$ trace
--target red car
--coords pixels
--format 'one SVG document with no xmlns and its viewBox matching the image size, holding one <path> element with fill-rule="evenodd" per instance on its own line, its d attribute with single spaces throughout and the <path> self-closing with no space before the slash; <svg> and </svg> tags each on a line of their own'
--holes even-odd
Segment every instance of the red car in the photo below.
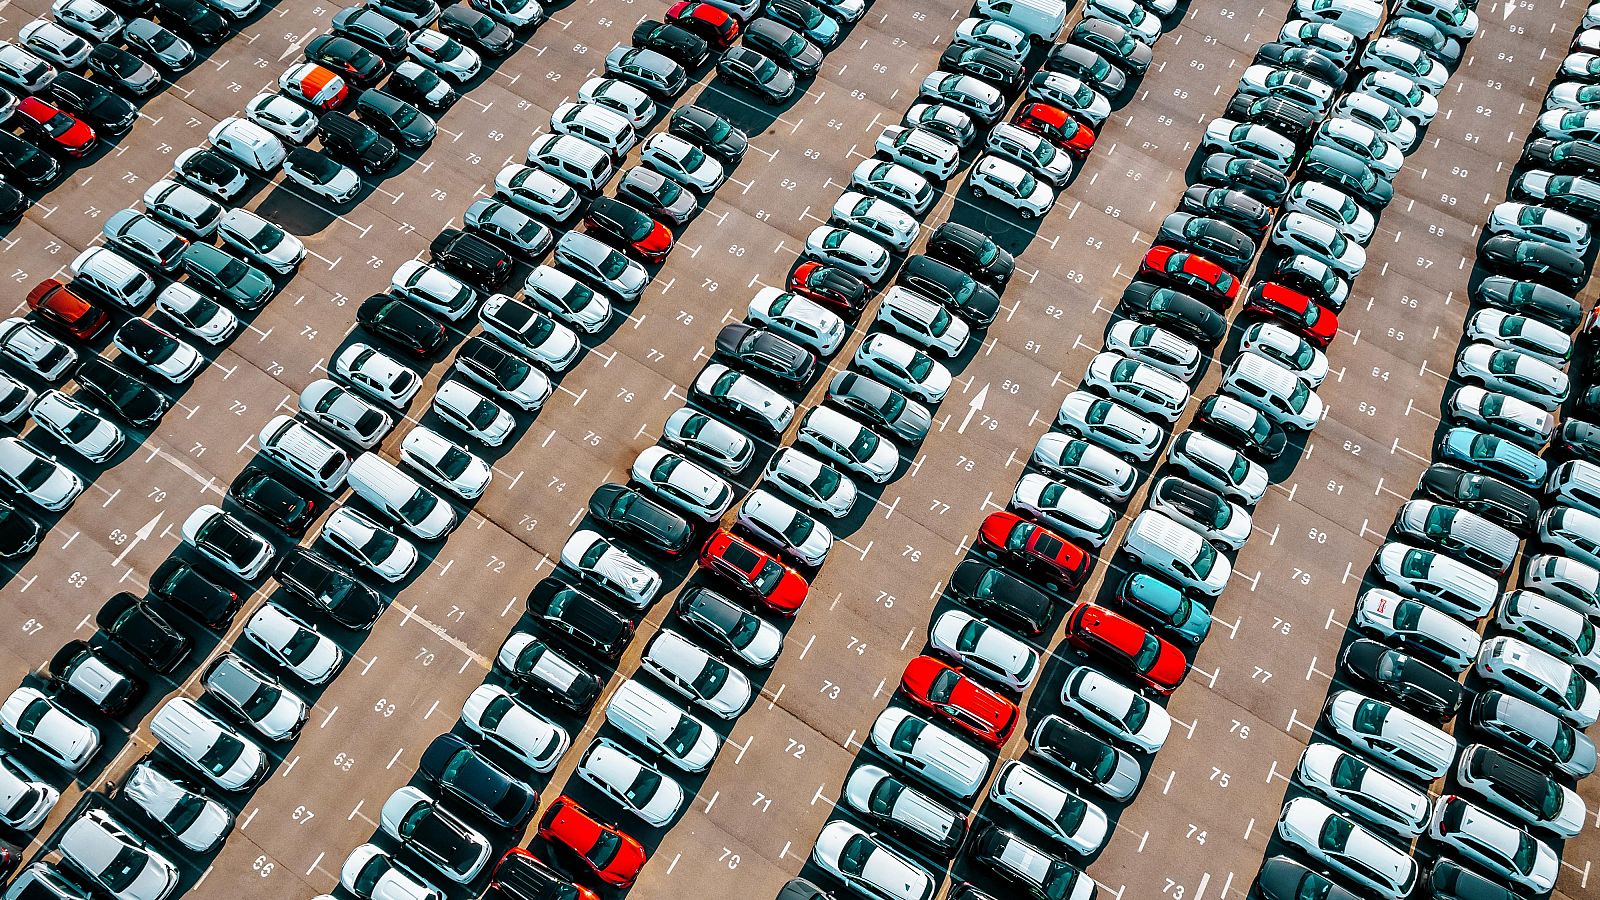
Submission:
<svg viewBox="0 0 1600 900">
<path fill-rule="evenodd" d="M 1033 102 L 1022 106 L 1013 119 L 1013 124 L 1043 137 L 1062 149 L 1081 159 L 1093 148 L 1097 136 L 1092 130 L 1063 109 L 1045 103 Z"/>
<path fill-rule="evenodd" d="M 1140 274 L 1167 281 L 1181 288 L 1199 291 L 1203 300 L 1226 301 L 1224 308 L 1237 298 L 1240 288 L 1239 280 L 1216 263 L 1198 254 L 1180 250 L 1167 245 L 1156 245 L 1147 252 L 1141 263 Z"/>
<path fill-rule="evenodd" d="M 665 16 L 665 20 L 702 37 L 716 49 L 727 49 L 738 39 L 741 29 L 738 21 L 724 10 L 698 0 L 681 0 L 669 8 Z"/>
<path fill-rule="evenodd" d="M 531 896 L 556 900 L 600 900 L 599 895 L 587 887 L 573 883 L 522 847 L 511 847 L 500 858 L 489 883 L 492 897 Z"/>
<path fill-rule="evenodd" d="M 1327 348 L 1338 331 L 1338 316 L 1330 309 L 1317 303 L 1306 295 L 1274 282 L 1257 282 L 1247 296 L 1245 311 L 1276 319 L 1296 330 L 1308 340 L 1321 348 Z"/>
<path fill-rule="evenodd" d="M 939 714 L 964 731 L 995 747 L 1003 745 L 1015 728 L 1019 712 L 1015 704 L 975 682 L 944 662 L 924 654 L 909 662 L 902 676 L 901 690 L 916 704 Z"/>
<path fill-rule="evenodd" d="M 698 560 L 703 567 L 729 581 L 741 591 L 757 600 L 773 612 L 785 616 L 794 616 L 806 598 L 810 586 L 803 577 L 773 557 L 724 529 L 719 529 L 704 545 Z"/>
<path fill-rule="evenodd" d="M 648 215 L 619 200 L 602 196 L 593 202 L 584 219 L 585 230 L 604 240 L 620 242 L 647 262 L 662 262 L 672 249 L 674 241 L 672 234 L 665 226 Z"/>
<path fill-rule="evenodd" d="M 90 126 L 76 117 L 36 97 L 29 96 L 21 100 L 14 112 L 21 117 L 26 128 L 30 131 L 53 144 L 58 150 L 74 158 L 84 156 L 95 147 L 97 139 L 96 134 Z"/>
<path fill-rule="evenodd" d="M 110 317 L 105 311 L 79 296 L 58 280 L 46 279 L 34 287 L 26 297 L 28 306 L 39 313 L 41 319 L 62 328 L 81 340 L 88 341 L 102 333 L 110 322 Z"/>
<path fill-rule="evenodd" d="M 856 276 L 836 267 L 813 261 L 806 261 L 796 267 L 789 277 L 788 290 L 839 311 L 850 321 L 857 319 L 864 309 L 868 294 L 865 283 Z"/>
<path fill-rule="evenodd" d="M 1067 639 L 1076 648 L 1116 662 L 1120 667 L 1134 675 L 1147 686 L 1163 695 L 1171 694 L 1182 682 L 1187 674 L 1188 662 L 1177 647 L 1154 635 L 1138 624 L 1115 612 L 1086 601 L 1080 603 L 1068 614 L 1065 625 Z"/>
<path fill-rule="evenodd" d="M 575 857 L 605 883 L 620 888 L 631 887 L 647 859 L 646 851 L 638 841 L 611 825 L 601 822 L 568 797 L 563 794 L 550 805 L 539 825 L 538 836 L 550 842 L 567 855 Z"/>
<path fill-rule="evenodd" d="M 1053 579 L 1059 579 L 1065 591 L 1075 590 L 1082 586 L 1089 570 L 1089 555 L 1074 543 L 1043 527 L 1028 521 L 1013 513 L 1003 511 L 990 514 L 980 526 L 979 539 L 980 550 L 986 547 L 994 551 L 985 554 L 995 558 L 1004 555 L 1031 569 L 1041 570 Z"/>
</svg>

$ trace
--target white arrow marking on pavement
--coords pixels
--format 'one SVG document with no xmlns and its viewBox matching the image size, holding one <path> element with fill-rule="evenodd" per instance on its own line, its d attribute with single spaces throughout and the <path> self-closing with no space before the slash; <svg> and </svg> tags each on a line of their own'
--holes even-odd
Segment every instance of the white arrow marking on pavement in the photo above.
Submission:
<svg viewBox="0 0 1600 900">
<path fill-rule="evenodd" d="M 128 554 L 141 542 L 148 539 L 154 532 L 162 517 L 162 513 L 157 513 L 153 518 L 136 531 L 132 538 L 123 548 L 114 560 L 111 566 L 116 567 L 121 565 Z"/>
<path fill-rule="evenodd" d="M 958 429 L 958 434 L 963 434 L 975 414 L 982 409 L 986 400 L 988 390 L 990 385 L 986 384 L 969 402 L 969 407 Z"/>
</svg>

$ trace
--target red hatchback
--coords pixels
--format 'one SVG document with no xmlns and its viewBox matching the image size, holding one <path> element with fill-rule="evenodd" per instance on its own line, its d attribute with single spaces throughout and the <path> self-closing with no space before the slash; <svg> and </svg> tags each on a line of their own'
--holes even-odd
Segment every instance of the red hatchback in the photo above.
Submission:
<svg viewBox="0 0 1600 900">
<path fill-rule="evenodd" d="M 102 333 L 111 320 L 106 312 L 79 296 L 58 280 L 46 279 L 34 287 L 26 297 L 28 306 L 39 313 L 41 319 L 60 327 L 81 340 L 88 341 Z"/>
<path fill-rule="evenodd" d="M 1089 573 L 1089 555 L 1074 543 L 1043 527 L 1028 521 L 1013 513 L 1002 511 L 990 514 L 981 525 L 979 535 L 980 548 L 992 548 L 991 559 L 1004 555 L 1028 568 L 1040 571 L 1062 583 L 1064 592 L 1080 588 Z"/>
<path fill-rule="evenodd" d="M 839 311 L 850 321 L 856 320 L 863 311 L 868 295 L 865 283 L 854 275 L 836 267 L 815 261 L 806 261 L 797 266 L 788 279 L 788 290 Z"/>
<path fill-rule="evenodd" d="M 619 200 L 602 196 L 593 202 L 584 218 L 585 230 L 601 238 L 625 243 L 628 248 L 647 262 L 662 262 L 673 248 L 673 236 L 665 226 L 648 215 Z"/>
<path fill-rule="evenodd" d="M 729 581 L 743 593 L 755 599 L 774 612 L 784 616 L 794 616 L 806 598 L 809 586 L 803 577 L 771 556 L 724 529 L 719 529 L 704 545 L 698 560 L 703 567 Z"/>
<path fill-rule="evenodd" d="M 1002 746 L 1012 733 L 1018 719 L 1018 709 L 1012 702 L 975 682 L 944 662 L 924 654 L 909 662 L 902 676 L 901 690 L 916 704 L 939 714 L 962 730 L 995 747 Z"/>
<path fill-rule="evenodd" d="M 1091 129 L 1062 109 L 1046 103 L 1034 102 L 1022 106 L 1013 119 L 1013 124 L 1046 138 L 1058 147 L 1080 158 L 1086 156 L 1094 145 L 1097 136 Z"/>
<path fill-rule="evenodd" d="M 739 22 L 724 10 L 698 0 L 681 0 L 669 8 L 665 16 L 665 20 L 702 37 L 716 49 L 727 49 L 738 39 L 740 32 Z"/>
<path fill-rule="evenodd" d="M 36 97 L 29 96 L 21 100 L 15 111 L 22 119 L 28 130 L 53 144 L 56 149 L 74 158 L 84 156 L 94 148 L 97 138 L 93 129 L 80 119 Z"/>
<path fill-rule="evenodd" d="M 1330 309 L 1317 303 L 1307 296 L 1275 282 L 1257 282 L 1247 296 L 1245 311 L 1276 319 L 1296 330 L 1308 340 L 1321 348 L 1327 348 L 1338 331 L 1338 316 Z"/>
<path fill-rule="evenodd" d="M 549 841 L 568 855 L 575 857 L 605 883 L 622 888 L 631 887 L 647 859 L 647 853 L 639 842 L 614 826 L 599 821 L 566 795 L 561 795 L 550 805 L 539 825 L 538 836 Z"/>
<path fill-rule="evenodd" d="M 1141 263 L 1140 274 L 1167 281 L 1181 288 L 1199 291 L 1203 300 L 1227 302 L 1222 304 L 1224 308 L 1237 298 L 1240 288 L 1239 280 L 1216 263 L 1198 254 L 1179 250 L 1167 245 L 1156 245 L 1148 251 Z"/>
<path fill-rule="evenodd" d="M 1138 624 L 1115 612 L 1086 601 L 1078 604 L 1068 615 L 1065 625 L 1067 639 L 1076 648 L 1116 662 L 1120 668 L 1131 673 L 1147 686 L 1163 695 L 1171 694 L 1183 681 L 1189 666 L 1183 654 L 1177 647 L 1154 635 Z"/>
</svg>

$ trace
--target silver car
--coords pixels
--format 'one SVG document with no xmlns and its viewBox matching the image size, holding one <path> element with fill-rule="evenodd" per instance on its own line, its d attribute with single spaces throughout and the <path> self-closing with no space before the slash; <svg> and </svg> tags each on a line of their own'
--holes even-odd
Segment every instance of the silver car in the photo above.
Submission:
<svg viewBox="0 0 1600 900">
<path fill-rule="evenodd" d="M 1298 848 L 1318 863 L 1335 871 L 1378 896 L 1393 900 L 1409 896 L 1419 877 L 1418 865 L 1406 852 L 1388 840 L 1350 821 L 1320 800 L 1310 797 L 1296 797 L 1284 805 L 1276 826 L 1277 833 L 1285 842 Z"/>
<path fill-rule="evenodd" d="M 853 507 L 857 496 L 856 486 L 849 478 L 830 465 L 793 448 L 783 448 L 772 457 L 763 473 L 762 486 L 771 486 L 815 511 L 837 518 L 847 516 Z"/>
<path fill-rule="evenodd" d="M 1064 399 L 1057 413 L 1056 424 L 1069 432 L 1080 436 L 1113 452 L 1141 462 L 1148 462 L 1155 455 L 1166 435 L 1161 427 L 1142 415 L 1115 401 L 1102 398 L 1086 391 L 1070 392 Z"/>
<path fill-rule="evenodd" d="M 1541 360 L 1553 366 L 1565 367 L 1572 356 L 1573 340 L 1567 333 L 1540 320 L 1491 308 L 1478 310 L 1468 321 L 1465 330 L 1467 340 L 1471 342 L 1484 342 L 1503 349 L 1516 351 Z"/>
<path fill-rule="evenodd" d="M 349 389 L 329 379 L 323 378 L 314 381 L 301 392 L 298 403 L 300 413 L 340 437 L 364 449 L 373 449 L 393 427 L 394 421 L 392 417 Z"/>
<path fill-rule="evenodd" d="M 1496 205 L 1489 216 L 1484 230 L 1490 234 L 1508 234 L 1518 238 L 1538 241 L 1558 247 L 1578 256 L 1584 255 L 1589 247 L 1591 236 L 1589 224 L 1572 215 L 1542 206 L 1508 201 Z"/>
<path fill-rule="evenodd" d="M 825 561 L 834 541 L 832 531 L 809 515 L 768 491 L 758 488 L 751 492 L 741 506 L 737 518 L 737 527 L 757 537 L 761 542 L 806 565 L 819 567 Z"/>
<path fill-rule="evenodd" d="M 687 700 L 723 719 L 736 719 L 747 708 L 756 691 L 748 677 L 670 629 L 662 629 L 651 639 L 640 660 L 640 667 Z"/>
<path fill-rule="evenodd" d="M 1466 382 L 1511 395 L 1547 411 L 1554 411 L 1566 400 L 1570 392 L 1570 381 L 1566 372 L 1535 357 L 1517 351 L 1500 349 L 1488 343 L 1473 343 L 1464 348 L 1458 357 L 1455 368 L 1456 376 Z"/>
<path fill-rule="evenodd" d="M 680 455 L 660 447 L 650 447 L 641 452 L 631 467 L 632 480 L 648 489 L 650 493 L 702 521 L 711 522 L 720 518 L 732 504 L 733 490 L 724 479 Z"/>
</svg>

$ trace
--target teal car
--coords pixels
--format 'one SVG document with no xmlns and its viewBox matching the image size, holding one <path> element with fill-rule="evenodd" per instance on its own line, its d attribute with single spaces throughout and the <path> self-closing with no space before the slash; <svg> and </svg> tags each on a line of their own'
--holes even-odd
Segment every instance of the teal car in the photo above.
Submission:
<svg viewBox="0 0 1600 900">
<path fill-rule="evenodd" d="M 191 245 L 183 252 L 183 267 L 192 286 L 202 288 L 204 293 L 225 301 L 243 310 L 252 311 L 259 309 L 271 299 L 275 286 L 270 277 L 259 269 L 213 246 L 196 243 Z"/>
<path fill-rule="evenodd" d="M 1457 426 L 1449 429 L 1439 442 L 1438 451 L 1442 460 L 1460 463 L 1472 469 L 1507 480 L 1524 487 L 1537 490 L 1543 486 L 1548 472 L 1548 463 L 1528 450 L 1505 439 L 1483 433 L 1465 426 Z"/>
<path fill-rule="evenodd" d="M 1211 613 L 1203 604 L 1184 594 L 1181 589 L 1150 574 L 1141 572 L 1128 576 L 1117 589 L 1117 602 L 1134 617 L 1154 626 L 1167 635 L 1191 646 L 1199 646 L 1208 634 L 1212 625 Z"/>
</svg>

